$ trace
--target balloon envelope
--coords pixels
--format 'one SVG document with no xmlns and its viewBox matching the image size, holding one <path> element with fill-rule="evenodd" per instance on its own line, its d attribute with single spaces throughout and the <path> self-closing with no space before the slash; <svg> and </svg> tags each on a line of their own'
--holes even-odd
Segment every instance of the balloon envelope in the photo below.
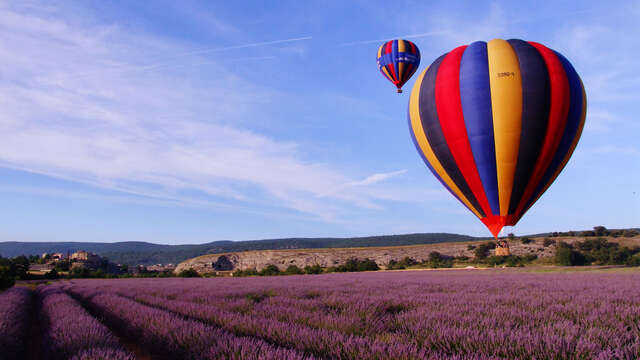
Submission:
<svg viewBox="0 0 640 360">
<path fill-rule="evenodd" d="M 410 41 L 400 39 L 389 41 L 380 46 L 377 53 L 377 65 L 382 74 L 397 87 L 398 93 L 402 92 L 401 88 L 418 69 L 420 62 L 420 53 L 418 47 Z"/>
<path fill-rule="evenodd" d="M 440 182 L 487 226 L 495 237 L 505 225 L 514 225 L 552 183 L 567 163 L 580 137 L 586 114 L 586 96 L 582 81 L 568 60 L 558 53 L 538 43 L 514 39 L 508 40 L 495 39 L 488 42 L 475 42 L 467 46 L 461 46 L 440 57 L 421 73 L 412 90 L 409 105 L 409 125 L 415 146 L 429 168 Z"/>
</svg>

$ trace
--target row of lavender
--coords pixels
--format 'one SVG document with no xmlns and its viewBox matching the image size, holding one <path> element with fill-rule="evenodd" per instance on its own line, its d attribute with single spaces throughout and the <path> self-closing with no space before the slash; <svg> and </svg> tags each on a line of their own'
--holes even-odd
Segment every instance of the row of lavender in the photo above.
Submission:
<svg viewBox="0 0 640 360">
<path fill-rule="evenodd" d="M 31 305 L 33 297 L 31 291 L 25 288 L 12 288 L 0 293 L 0 358 L 6 360 L 23 359 L 25 355 L 25 341 L 29 330 Z"/>
<path fill-rule="evenodd" d="M 23 359 L 27 357 L 26 340 L 30 337 L 42 337 L 41 352 L 43 358 L 50 360 L 70 359 L 75 360 L 134 360 L 133 356 L 126 352 L 109 330 L 98 321 L 87 313 L 77 302 L 58 289 L 50 287 L 42 287 L 37 290 L 35 296 L 36 300 L 34 305 L 34 292 L 27 288 L 21 287 L 15 287 L 0 293 L 0 359 L 5 360 Z M 36 305 L 41 327 L 39 334 L 29 332 L 32 325 L 32 308 Z"/>
<path fill-rule="evenodd" d="M 112 294 L 99 292 L 90 287 L 72 286 L 65 289 L 94 312 L 102 316 L 106 324 L 119 331 L 130 339 L 136 339 L 140 345 L 149 350 L 157 359 L 254 359 L 267 360 L 290 359 L 312 359 L 312 357 L 296 351 L 272 345 L 264 341 L 253 338 L 236 336 L 221 329 L 207 325 L 201 322 L 190 320 L 166 311 L 143 305 L 127 298 Z"/>
<path fill-rule="evenodd" d="M 220 279 L 191 279 L 81 282 L 75 285 L 75 291 L 87 291 L 98 286 L 104 291 L 133 299 L 137 302 L 185 316 L 238 335 L 255 337 L 271 343 L 319 357 L 338 358 L 519 358 L 558 359 L 605 358 L 634 359 L 640 357 L 640 273 L 537 274 L 509 272 L 468 273 L 448 272 L 404 272 L 397 273 L 342 274 L 311 277 Z"/>
<path fill-rule="evenodd" d="M 56 286 L 38 288 L 38 309 L 42 334 L 42 352 L 44 357 L 51 360 L 62 360 L 66 359 L 79 360 L 99 359 L 122 360 L 134 360 L 133 355 L 127 352 L 110 330 L 92 316 L 76 301 Z"/>
</svg>

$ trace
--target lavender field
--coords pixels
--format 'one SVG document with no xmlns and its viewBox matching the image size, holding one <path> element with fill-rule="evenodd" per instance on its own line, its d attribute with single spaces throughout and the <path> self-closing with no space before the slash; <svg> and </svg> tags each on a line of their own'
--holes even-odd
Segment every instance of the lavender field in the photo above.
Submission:
<svg viewBox="0 0 640 360">
<path fill-rule="evenodd" d="M 485 271 L 419 271 L 252 278 L 76 280 L 57 283 L 35 291 L 42 325 L 44 354 L 59 354 L 49 358 L 114 359 L 150 358 L 157 359 L 579 359 L 640 359 L 640 272 L 595 272 L 547 273 L 489 270 Z M 0 293 L 0 306 L 7 304 L 6 298 L 19 296 L 11 292 Z"/>
</svg>

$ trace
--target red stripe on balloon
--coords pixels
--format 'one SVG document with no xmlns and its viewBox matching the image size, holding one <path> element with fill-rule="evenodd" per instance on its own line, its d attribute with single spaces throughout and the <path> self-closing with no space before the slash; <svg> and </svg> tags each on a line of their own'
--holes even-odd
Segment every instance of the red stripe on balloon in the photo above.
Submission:
<svg viewBox="0 0 640 360">
<path fill-rule="evenodd" d="M 385 48 L 385 54 L 390 54 L 392 51 L 392 45 L 393 41 L 390 41 L 386 43 Z"/>
<path fill-rule="evenodd" d="M 394 63 L 391 63 L 387 65 L 387 68 L 391 75 L 393 79 L 392 81 L 394 84 L 398 84 L 399 81 L 396 73 L 394 68 Z"/>
<path fill-rule="evenodd" d="M 557 150 L 563 135 L 566 124 L 570 103 L 570 91 L 568 79 L 562 63 L 552 51 L 543 45 L 535 42 L 528 42 L 540 53 L 544 60 L 549 74 L 551 96 L 549 116 L 547 129 L 540 154 L 536 163 L 530 179 L 516 210 L 509 221 L 508 225 L 515 225 L 515 221 L 520 218 L 521 213 L 530 199 L 550 164 Z"/>
<path fill-rule="evenodd" d="M 460 64 L 463 53 L 467 46 L 461 46 L 450 52 L 443 60 L 438 70 L 435 85 L 435 99 L 438 117 L 447 144 L 458 167 L 469 187 L 487 216 L 492 214 L 491 209 L 480 178 L 472 152 L 464 120 L 460 95 Z"/>
</svg>

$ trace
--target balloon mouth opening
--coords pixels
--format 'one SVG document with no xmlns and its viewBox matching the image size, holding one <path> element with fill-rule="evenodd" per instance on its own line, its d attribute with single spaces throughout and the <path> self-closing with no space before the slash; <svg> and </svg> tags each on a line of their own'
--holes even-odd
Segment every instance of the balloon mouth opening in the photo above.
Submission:
<svg viewBox="0 0 640 360">
<path fill-rule="evenodd" d="M 507 216 L 492 215 L 482 218 L 481 220 L 493 235 L 496 240 L 499 234 L 502 229 L 508 222 Z"/>
</svg>

